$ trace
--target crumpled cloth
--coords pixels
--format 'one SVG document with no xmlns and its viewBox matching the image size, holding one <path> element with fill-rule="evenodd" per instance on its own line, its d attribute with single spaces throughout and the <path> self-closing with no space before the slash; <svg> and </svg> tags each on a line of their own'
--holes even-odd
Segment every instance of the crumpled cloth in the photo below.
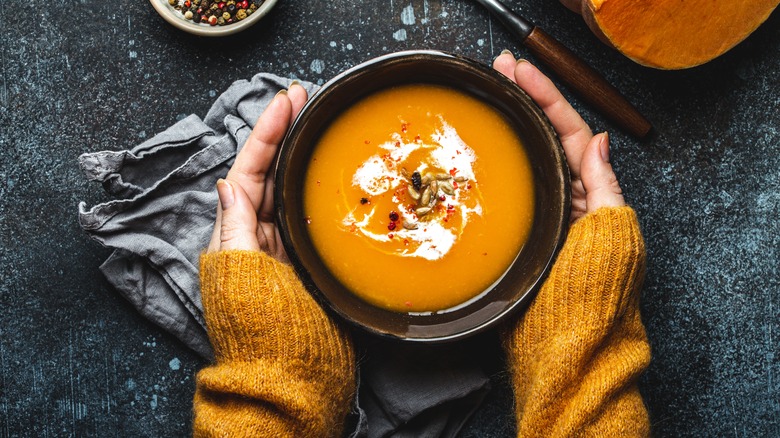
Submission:
<svg viewBox="0 0 780 438">
<path fill-rule="evenodd" d="M 114 199 L 89 208 L 82 201 L 79 205 L 79 223 L 89 236 L 114 251 L 100 267 L 108 281 L 147 318 L 175 336 L 205 359 L 214 359 L 206 331 L 199 289 L 198 258 L 209 242 L 216 214 L 217 197 L 215 182 L 226 175 L 238 151 L 248 137 L 258 117 L 279 90 L 289 87 L 292 80 L 261 72 L 249 80 L 236 81 L 216 101 L 203 120 L 192 114 L 152 138 L 128 150 L 87 153 L 79 157 L 80 167 L 89 180 L 100 182 Z M 454 437 L 490 389 L 489 379 L 480 363 L 466 347 L 410 345 L 384 340 L 369 338 L 359 346 L 359 390 L 350 431 L 352 437 Z M 301 82 L 311 95 L 317 91 L 317 85 Z"/>
</svg>

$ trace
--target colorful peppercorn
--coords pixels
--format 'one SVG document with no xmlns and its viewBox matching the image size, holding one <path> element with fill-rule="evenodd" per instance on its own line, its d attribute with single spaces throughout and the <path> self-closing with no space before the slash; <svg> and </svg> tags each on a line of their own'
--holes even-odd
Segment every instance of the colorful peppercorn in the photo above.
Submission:
<svg viewBox="0 0 780 438">
<path fill-rule="evenodd" d="M 216 0 L 168 0 L 169 5 L 181 13 L 184 19 L 189 20 L 195 23 L 201 23 L 213 26 L 231 24 L 246 18 L 258 9 L 259 5 L 263 4 L 265 0 L 230 0 L 224 1 Z"/>
</svg>

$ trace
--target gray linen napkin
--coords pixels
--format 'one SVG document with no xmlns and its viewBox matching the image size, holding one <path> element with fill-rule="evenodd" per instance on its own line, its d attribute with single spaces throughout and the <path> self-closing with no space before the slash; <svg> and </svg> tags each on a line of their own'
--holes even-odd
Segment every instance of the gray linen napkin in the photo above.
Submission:
<svg viewBox="0 0 780 438">
<path fill-rule="evenodd" d="M 217 99 L 203 120 L 194 115 L 185 118 L 154 137 L 129 150 L 88 153 L 79 157 L 80 166 L 89 180 L 100 182 L 115 199 L 89 208 L 83 202 L 79 204 L 79 223 L 89 236 L 114 251 L 100 268 L 110 283 L 147 318 L 175 336 L 206 359 L 214 359 L 206 332 L 199 289 L 198 258 L 210 239 L 217 204 L 216 181 L 226 174 L 260 114 L 279 90 L 289 87 L 291 80 L 262 72 L 249 80 L 237 81 Z M 359 392 L 354 415 L 354 437 L 454 437 L 489 390 L 489 380 L 478 361 L 468 359 L 468 349 L 410 346 L 371 340 L 359 345 L 366 360 L 360 364 Z M 304 82 L 303 86 L 312 94 L 318 89 L 316 85 Z"/>
</svg>

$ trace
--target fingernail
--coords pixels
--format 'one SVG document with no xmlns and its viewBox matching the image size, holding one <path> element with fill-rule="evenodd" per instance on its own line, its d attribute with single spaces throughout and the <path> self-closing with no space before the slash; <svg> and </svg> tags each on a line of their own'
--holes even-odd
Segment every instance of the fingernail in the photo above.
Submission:
<svg viewBox="0 0 780 438">
<path fill-rule="evenodd" d="M 505 49 L 501 51 L 500 55 L 507 55 L 505 54 L 513 55 L 511 51 L 507 49 Z"/>
<path fill-rule="evenodd" d="M 234 197 L 232 185 L 224 179 L 219 179 L 216 184 L 218 195 L 222 209 L 225 210 L 231 207 L 234 203 Z"/>
<path fill-rule="evenodd" d="M 276 95 L 276 96 L 283 95 L 287 95 L 287 89 L 281 89 Z"/>
<path fill-rule="evenodd" d="M 288 87 L 288 89 L 292 87 L 294 85 L 300 85 L 300 84 L 299 80 L 295 79 L 294 80 L 293 79 Z"/>
<path fill-rule="evenodd" d="M 527 60 L 523 58 L 519 58 L 516 63 L 518 64 L 522 62 L 528 62 Z"/>
<path fill-rule="evenodd" d="M 609 163 L 609 137 L 607 131 L 603 132 L 603 133 L 599 143 L 599 147 L 602 158 L 604 162 Z"/>
</svg>

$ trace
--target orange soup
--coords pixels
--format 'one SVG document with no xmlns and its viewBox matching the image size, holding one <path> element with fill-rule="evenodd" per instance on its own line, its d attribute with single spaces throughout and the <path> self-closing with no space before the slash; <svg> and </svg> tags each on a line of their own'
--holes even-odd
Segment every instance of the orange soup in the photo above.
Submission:
<svg viewBox="0 0 780 438">
<path fill-rule="evenodd" d="M 307 225 L 313 242 L 325 264 L 342 283 L 362 299 L 377 306 L 397 312 L 419 312 L 442 311 L 465 303 L 481 294 L 505 272 L 528 238 L 534 213 L 534 190 L 530 163 L 516 134 L 499 113 L 479 100 L 455 90 L 435 85 L 415 84 L 387 89 L 365 98 L 337 117 L 323 134 L 314 150 L 305 179 L 304 203 Z"/>
</svg>

